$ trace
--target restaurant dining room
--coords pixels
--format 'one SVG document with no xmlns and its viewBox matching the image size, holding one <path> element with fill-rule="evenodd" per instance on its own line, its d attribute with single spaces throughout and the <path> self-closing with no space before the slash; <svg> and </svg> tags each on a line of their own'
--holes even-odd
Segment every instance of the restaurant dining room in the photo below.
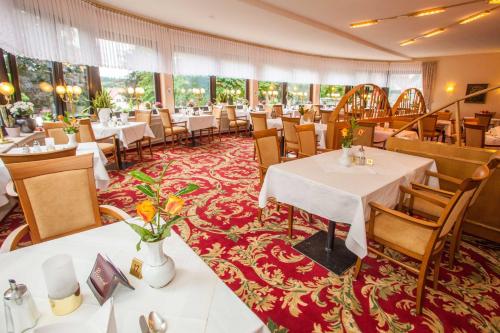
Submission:
<svg viewBox="0 0 500 333">
<path fill-rule="evenodd" d="M 500 145 L 500 0 L 425 0 L 419 1 L 315 0 L 0 0 L 0 289 L 4 296 L 0 311 L 0 333 L 218 333 L 437 332 L 441 333 L 500 332 Z"/>
</svg>

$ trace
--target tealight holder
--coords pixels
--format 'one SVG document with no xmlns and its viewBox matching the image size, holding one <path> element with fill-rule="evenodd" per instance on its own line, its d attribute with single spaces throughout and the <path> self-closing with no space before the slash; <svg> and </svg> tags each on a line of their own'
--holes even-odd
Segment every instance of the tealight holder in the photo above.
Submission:
<svg viewBox="0 0 500 333">
<path fill-rule="evenodd" d="M 69 255 L 57 255 L 48 259 L 42 264 L 42 268 L 47 288 L 50 307 L 54 315 L 61 316 L 66 315 L 76 310 L 82 304 L 82 296 L 80 290 L 80 286 L 77 280 L 73 264 L 72 259 Z"/>
</svg>

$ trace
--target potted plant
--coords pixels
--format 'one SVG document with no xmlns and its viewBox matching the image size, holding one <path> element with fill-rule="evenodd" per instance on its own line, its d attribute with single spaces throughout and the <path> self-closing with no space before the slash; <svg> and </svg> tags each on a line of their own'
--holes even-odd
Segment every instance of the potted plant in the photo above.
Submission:
<svg viewBox="0 0 500 333">
<path fill-rule="evenodd" d="M 112 98 L 110 94 L 107 90 L 102 90 L 101 92 L 97 92 L 95 97 L 92 101 L 92 106 L 96 111 L 98 117 L 101 123 L 106 123 L 110 119 L 114 105 Z"/>
<path fill-rule="evenodd" d="M 67 147 L 74 147 L 78 145 L 76 138 L 76 135 L 79 131 L 79 126 L 78 121 L 74 115 L 69 115 L 67 112 L 65 116 L 59 115 L 58 117 L 59 121 L 63 122 L 65 126 L 63 129 L 66 134 L 68 138 L 68 142 Z"/>
<path fill-rule="evenodd" d="M 15 118 L 16 122 L 21 128 L 21 132 L 26 133 L 32 133 L 36 127 L 36 121 L 32 118 L 34 105 L 30 102 L 18 101 L 13 104 L 10 108 L 11 115 Z"/>
<path fill-rule="evenodd" d="M 348 127 L 342 129 L 341 132 L 342 138 L 341 142 L 342 148 L 342 154 L 339 160 L 340 164 L 347 167 L 351 165 L 352 161 L 350 151 L 354 137 L 354 131 L 358 126 L 356 119 L 353 117 L 351 117 Z"/>
<path fill-rule="evenodd" d="M 175 274 L 175 266 L 173 260 L 163 252 L 163 246 L 164 239 L 170 236 L 172 226 L 183 219 L 179 214 L 184 205 L 184 201 L 181 196 L 194 191 L 200 188 L 194 184 L 189 184 L 185 187 L 174 194 L 163 194 L 161 187 L 162 181 L 169 166 L 172 162 L 165 165 L 158 178 L 154 178 L 136 169 L 129 174 L 136 179 L 144 183 L 135 187 L 145 195 L 147 199 L 138 203 L 136 209 L 138 214 L 143 221 L 143 226 L 129 222 L 126 223 L 139 235 L 140 239 L 136 246 L 136 250 L 139 251 L 142 243 L 147 245 L 147 255 L 142 267 L 142 274 L 145 281 L 153 288 L 161 288 L 168 284 L 173 278 Z"/>
<path fill-rule="evenodd" d="M 1 113 L 1 117 L 3 121 L 7 135 L 7 136 L 12 137 L 19 137 L 20 135 L 20 128 L 16 123 L 15 119 L 9 113 L 6 108 L 2 107 L 1 107 L 0 111 Z"/>
</svg>

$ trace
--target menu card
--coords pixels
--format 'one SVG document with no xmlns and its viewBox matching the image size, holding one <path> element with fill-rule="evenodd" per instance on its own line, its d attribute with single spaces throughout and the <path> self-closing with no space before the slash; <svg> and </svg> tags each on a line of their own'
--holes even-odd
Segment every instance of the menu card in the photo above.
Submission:
<svg viewBox="0 0 500 333">
<path fill-rule="evenodd" d="M 120 269 L 115 266 L 108 257 L 105 257 L 100 254 L 98 254 L 93 268 L 87 280 L 87 283 L 100 304 L 101 306 L 112 295 L 119 283 L 133 290 L 135 289 L 130 283 L 127 278 Z"/>
</svg>

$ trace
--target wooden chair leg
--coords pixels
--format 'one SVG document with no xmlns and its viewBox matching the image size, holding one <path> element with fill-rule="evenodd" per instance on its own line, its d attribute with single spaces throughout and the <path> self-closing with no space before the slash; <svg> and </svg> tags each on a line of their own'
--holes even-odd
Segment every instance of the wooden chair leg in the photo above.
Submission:
<svg viewBox="0 0 500 333">
<path fill-rule="evenodd" d="M 354 276 L 353 274 L 354 279 L 357 279 L 359 273 L 361 269 L 362 263 L 362 259 L 358 257 L 355 265 Z"/>
<path fill-rule="evenodd" d="M 258 220 L 261 224 L 262 222 L 262 217 L 263 209 L 259 207 L 258 210 Z"/>
<path fill-rule="evenodd" d="M 423 305 L 423 296 L 425 289 L 425 285 L 427 273 L 428 266 L 429 262 L 429 258 L 428 258 L 422 262 L 417 282 L 416 303 L 416 314 L 419 315 L 421 314 Z"/>
<path fill-rule="evenodd" d="M 313 217 L 311 213 L 307 213 L 308 215 L 308 219 L 310 224 L 314 223 L 313 222 Z"/>
<path fill-rule="evenodd" d="M 293 233 L 293 215 L 294 207 L 290 205 L 288 208 L 288 236 L 291 240 Z"/>
<path fill-rule="evenodd" d="M 119 151 L 117 154 L 117 150 L 115 145 L 115 148 L 113 152 L 114 163 L 117 171 L 118 169 L 119 171 L 118 157 Z"/>
<path fill-rule="evenodd" d="M 440 253 L 436 256 L 433 272 L 433 288 L 436 289 L 437 289 L 438 284 L 439 272 L 442 254 Z"/>
<path fill-rule="evenodd" d="M 172 149 L 175 145 L 175 140 L 177 135 L 172 133 L 171 136 L 171 143 Z"/>
</svg>

